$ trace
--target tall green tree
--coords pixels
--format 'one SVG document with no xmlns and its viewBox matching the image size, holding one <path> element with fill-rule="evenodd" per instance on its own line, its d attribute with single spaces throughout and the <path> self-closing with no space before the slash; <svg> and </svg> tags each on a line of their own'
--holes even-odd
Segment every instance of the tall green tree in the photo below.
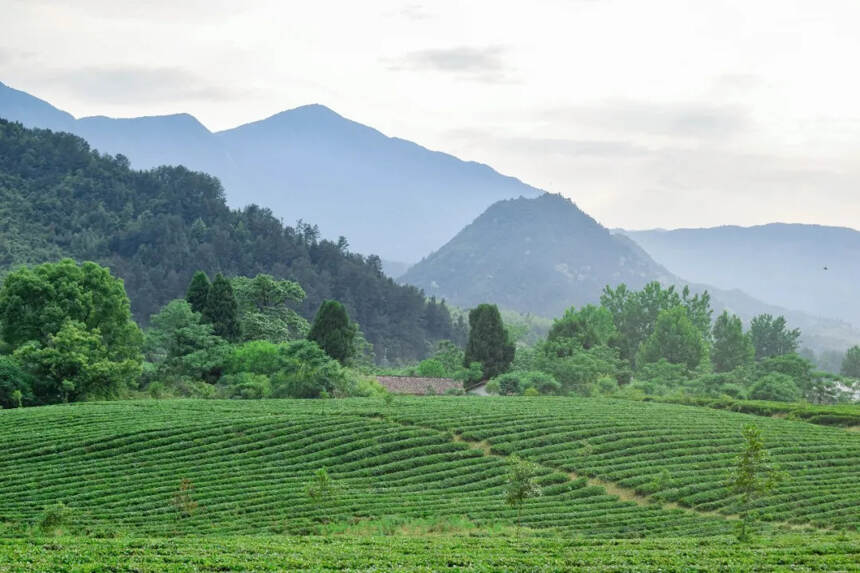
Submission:
<svg viewBox="0 0 860 573">
<path fill-rule="evenodd" d="M 769 314 L 762 314 L 753 318 L 750 324 L 750 336 L 755 349 L 755 359 L 760 360 L 774 356 L 778 356 L 796 352 L 801 334 L 799 329 L 789 329 L 785 318 L 781 316 L 775 318 Z"/>
<path fill-rule="evenodd" d="M 193 311 L 201 314 L 205 312 L 208 302 L 209 293 L 211 289 L 211 284 L 208 277 L 204 271 L 197 271 L 193 276 L 188 286 L 185 298 L 190 305 Z"/>
<path fill-rule="evenodd" d="M 346 308 L 338 300 L 325 300 L 318 310 L 308 335 L 308 339 L 315 342 L 332 358 L 345 365 L 351 357 L 354 351 L 354 339 L 356 335 L 357 327 L 349 318 Z"/>
<path fill-rule="evenodd" d="M 741 524 L 738 536 L 740 540 L 745 541 L 749 539 L 748 525 L 751 520 L 751 509 L 755 500 L 772 490 L 778 482 L 782 480 L 784 476 L 772 461 L 764 445 L 760 430 L 754 425 L 748 425 L 743 429 L 744 451 L 737 457 L 735 468 L 730 478 L 728 485 L 732 492 L 740 495 L 742 507 L 741 516 Z"/>
<path fill-rule="evenodd" d="M 570 340 L 585 350 L 598 346 L 607 345 L 616 334 L 616 330 L 611 313 L 606 308 L 587 305 L 578 311 L 573 307 L 568 308 L 562 317 L 554 321 L 547 336 L 547 340 L 554 341 L 561 339 Z"/>
<path fill-rule="evenodd" d="M 464 366 L 468 368 L 473 362 L 479 362 L 482 366 L 485 379 L 492 378 L 507 371 L 514 359 L 515 353 L 515 346 L 510 340 L 497 306 L 489 304 L 480 304 L 469 312 L 469 320 L 470 330 L 464 358 Z"/>
<path fill-rule="evenodd" d="M 706 347 L 700 331 L 696 328 L 688 317 L 687 311 L 681 305 L 674 308 L 662 311 L 658 316 L 653 332 L 643 343 L 637 356 L 637 364 L 655 363 L 663 359 L 673 364 L 682 364 L 691 369 L 696 368 L 706 354 Z"/>
<path fill-rule="evenodd" d="M 130 303 L 125 291 L 123 281 L 112 276 L 107 268 L 89 261 L 79 265 L 69 258 L 58 262 L 22 268 L 7 274 L 0 289 L 0 335 L 13 351 L 23 344 L 34 341 L 44 345 L 69 321 L 80 322 L 86 330 L 97 331 L 105 347 L 112 358 L 122 359 L 139 357 L 142 334 L 131 318 Z"/>
<path fill-rule="evenodd" d="M 601 305 L 611 313 L 618 333 L 613 338 L 612 345 L 618 349 L 622 359 L 634 361 L 641 345 L 653 332 L 661 312 L 680 306 L 684 309 L 690 322 L 699 332 L 703 340 L 710 338 L 710 295 L 706 292 L 692 296 L 688 287 L 684 288 L 680 295 L 672 285 L 664 289 L 657 281 L 646 284 L 640 291 L 632 291 L 622 284 L 614 289 L 607 286 L 601 296 Z"/>
<path fill-rule="evenodd" d="M 743 332 L 743 326 L 740 318 L 735 315 L 729 315 L 726 310 L 715 320 L 713 328 L 713 343 L 710 356 L 714 371 L 718 373 L 727 372 L 752 363 L 755 355 L 755 349 L 749 336 Z"/>
<path fill-rule="evenodd" d="M 305 292 L 299 284 L 293 281 L 276 279 L 269 274 L 259 274 L 252 278 L 242 276 L 234 277 L 231 281 L 238 306 L 239 318 L 243 340 L 268 340 L 275 343 L 304 338 L 310 327 L 309 323 L 290 306 L 300 303 L 305 297 Z"/>
<path fill-rule="evenodd" d="M 237 301 L 230 281 L 219 273 L 213 282 L 207 297 L 205 310 L 202 314 L 204 320 L 212 324 L 214 334 L 232 342 L 239 340 L 241 334 Z"/>
<path fill-rule="evenodd" d="M 860 346 L 855 345 L 846 351 L 846 352 L 841 365 L 841 375 L 848 376 L 855 378 L 860 378 Z"/>
<path fill-rule="evenodd" d="M 66 258 L 58 263 L 47 263 L 30 268 L 22 268 L 8 274 L 0 290 L 0 335 L 19 365 L 34 376 L 33 389 L 34 400 L 39 403 L 50 403 L 68 399 L 76 400 L 91 397 L 113 397 L 119 394 L 128 382 L 135 382 L 140 373 L 142 334 L 131 318 L 130 305 L 122 281 L 111 276 L 109 270 L 90 261 L 80 265 Z"/>
</svg>

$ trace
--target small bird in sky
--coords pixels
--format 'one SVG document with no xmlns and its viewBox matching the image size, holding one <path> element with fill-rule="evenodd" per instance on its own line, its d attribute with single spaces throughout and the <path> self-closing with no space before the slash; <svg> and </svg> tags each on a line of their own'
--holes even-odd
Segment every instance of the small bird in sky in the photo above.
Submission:
<svg viewBox="0 0 860 573">
<path fill-rule="evenodd" d="M 824 271 L 828 271 L 828 269 L 829 271 L 828 266 L 825 265 L 823 268 Z"/>
</svg>

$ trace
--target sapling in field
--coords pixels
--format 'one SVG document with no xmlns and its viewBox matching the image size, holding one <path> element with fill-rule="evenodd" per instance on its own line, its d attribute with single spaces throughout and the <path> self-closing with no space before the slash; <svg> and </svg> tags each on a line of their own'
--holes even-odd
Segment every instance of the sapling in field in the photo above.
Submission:
<svg viewBox="0 0 860 573">
<path fill-rule="evenodd" d="M 517 510 L 517 539 L 519 539 L 519 534 L 521 519 L 522 506 L 530 498 L 541 496 L 541 490 L 535 480 L 537 473 L 537 466 L 530 462 L 523 460 L 514 454 L 510 459 L 510 471 L 508 475 L 508 479 L 506 493 L 506 503 Z"/>
<path fill-rule="evenodd" d="M 742 506 L 741 519 L 738 537 L 739 541 L 749 541 L 748 526 L 752 518 L 750 510 L 755 500 L 772 490 L 779 481 L 783 480 L 785 476 L 771 460 L 769 454 L 765 449 L 760 430 L 754 425 L 748 425 L 743 429 L 744 445 L 744 451 L 737 457 L 735 469 L 731 476 L 729 483 L 729 488 L 733 493 L 740 494 Z"/>
</svg>

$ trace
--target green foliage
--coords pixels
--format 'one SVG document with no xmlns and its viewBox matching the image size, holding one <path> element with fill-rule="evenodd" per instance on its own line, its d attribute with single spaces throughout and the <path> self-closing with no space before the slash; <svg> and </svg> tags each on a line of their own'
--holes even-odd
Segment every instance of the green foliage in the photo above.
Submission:
<svg viewBox="0 0 860 573">
<path fill-rule="evenodd" d="M 739 540 L 748 541 L 747 525 L 750 519 L 750 511 L 752 503 L 761 496 L 770 492 L 783 477 L 778 468 L 771 460 L 769 454 L 765 448 L 761 433 L 756 425 L 748 425 L 743 429 L 744 449 L 737 459 L 735 469 L 729 480 L 728 487 L 732 492 L 740 495 L 743 508 Z"/>
<path fill-rule="evenodd" d="M 238 341 L 241 334 L 238 310 L 238 306 L 231 283 L 220 272 L 213 282 L 208 294 L 202 317 L 205 322 L 212 324 L 214 334 L 232 342 Z"/>
<path fill-rule="evenodd" d="M 855 378 L 860 378 L 860 346 L 855 345 L 847 350 L 843 359 L 840 370 L 843 375 Z"/>
<path fill-rule="evenodd" d="M 620 371 L 622 366 L 616 349 L 603 346 L 594 347 L 588 350 L 571 350 L 564 339 L 552 342 L 548 341 L 539 348 L 539 353 L 535 363 L 536 368 L 552 376 L 561 386 L 560 392 L 564 394 L 573 393 L 583 396 L 591 396 L 595 390 L 595 385 L 600 378 L 606 376 L 616 377 Z"/>
<path fill-rule="evenodd" d="M 193 276 L 186 292 L 185 299 L 188 303 L 193 311 L 202 314 L 206 311 L 209 295 L 211 288 L 211 284 L 209 279 L 205 272 L 201 271 L 197 271 Z"/>
<path fill-rule="evenodd" d="M 139 360 L 140 347 L 142 338 L 140 330 L 131 319 L 130 306 L 122 281 L 111 276 L 108 269 L 91 262 L 79 265 L 68 258 L 56 263 L 47 263 L 32 267 L 23 267 L 6 275 L 0 290 L 0 335 L 11 351 L 30 343 L 45 345 L 70 321 L 79 323 L 83 329 L 91 333 L 97 332 L 102 344 L 111 359 L 116 361 Z"/>
<path fill-rule="evenodd" d="M 442 363 L 438 360 L 433 358 L 428 358 L 419 363 L 416 369 L 416 374 L 421 377 L 436 378 L 445 378 L 448 372 Z"/>
<path fill-rule="evenodd" d="M 38 527 L 43 535 L 54 535 L 67 524 L 73 512 L 62 502 L 59 502 L 45 508 L 38 521 Z"/>
<path fill-rule="evenodd" d="M 569 340 L 573 344 L 587 350 L 596 346 L 605 346 L 617 334 L 612 315 L 606 308 L 587 305 L 577 312 L 573 307 L 568 308 L 562 317 L 554 322 L 547 336 L 547 340 L 554 341 L 561 339 Z"/>
<path fill-rule="evenodd" d="M 215 178 L 180 167 L 162 167 L 148 171 L 130 170 L 128 159 L 93 152 L 84 140 L 71 135 L 27 128 L 0 119 L 0 274 L 16 265 L 55 261 L 65 257 L 108 265 L 125 282 L 135 315 L 141 324 L 171 300 L 185 296 L 194 271 L 253 277 L 264 270 L 277 280 L 288 278 L 303 286 L 307 297 L 291 307 L 306 320 L 312 318 L 323 300 L 335 293 L 364 331 L 379 360 L 387 364 L 423 359 L 436 340 L 464 335 L 462 329 L 447 334 L 450 318 L 438 303 L 432 327 L 441 333 L 431 334 L 424 320 L 429 304 L 417 288 L 397 284 L 382 273 L 379 258 L 351 253 L 337 243 L 319 239 L 319 231 L 304 222 L 285 227 L 269 210 L 253 205 L 234 211 L 227 207 L 221 185 Z M 92 325 L 83 316 L 98 319 L 96 314 L 69 316 L 101 330 L 104 337 L 114 336 L 105 325 Z M 47 315 L 33 322 L 48 327 L 42 338 L 59 329 L 62 321 L 46 322 Z M 30 336 L 20 329 L 9 327 L 29 341 Z M 257 325 L 268 337 L 268 324 Z"/>
<path fill-rule="evenodd" d="M 768 400 L 786 402 L 795 402 L 801 398 L 801 392 L 793 378 L 785 374 L 777 372 L 772 372 L 759 378 L 752 387 L 749 396 L 753 400 Z"/>
<path fill-rule="evenodd" d="M 637 364 L 653 363 L 663 359 L 673 364 L 682 364 L 691 369 L 696 368 L 705 356 L 706 348 L 700 332 L 691 322 L 685 309 L 681 306 L 659 312 L 653 332 L 643 343 L 637 355 Z"/>
<path fill-rule="evenodd" d="M 813 377 L 811 363 L 796 354 L 789 354 L 777 355 L 760 361 L 756 366 L 759 377 L 772 373 L 779 373 L 788 376 L 799 390 L 804 397 L 811 389 Z"/>
<path fill-rule="evenodd" d="M 502 374 L 492 379 L 494 393 L 498 393 L 504 395 L 515 395 L 524 394 L 529 390 L 535 391 L 529 395 L 536 394 L 555 394 L 560 391 L 561 385 L 552 375 L 542 371 L 514 371 Z"/>
<path fill-rule="evenodd" d="M 351 322 L 345 308 L 340 302 L 333 300 L 327 300 L 322 303 L 318 311 L 308 334 L 308 339 L 315 342 L 330 356 L 342 364 L 346 364 L 352 355 L 354 348 L 353 343 L 357 328 L 355 324 Z"/>
<path fill-rule="evenodd" d="M 299 304 L 305 297 L 305 292 L 298 283 L 287 280 L 279 280 L 267 274 L 259 274 L 253 278 L 243 277 L 234 277 L 231 282 L 237 303 L 243 341 L 264 339 L 275 343 L 304 338 L 310 328 L 308 322 L 290 306 Z"/>
<path fill-rule="evenodd" d="M 785 318 L 781 316 L 775 318 L 769 314 L 763 314 L 752 318 L 750 325 L 750 337 L 755 349 L 755 356 L 756 360 L 793 353 L 797 350 L 800 333 L 798 329 L 789 330 Z"/>
<path fill-rule="evenodd" d="M 497 306 L 488 304 L 481 304 L 469 312 L 469 337 L 464 357 L 464 366 L 468 366 L 475 362 L 480 362 L 483 369 L 483 377 L 487 379 L 492 378 L 508 370 L 514 359 L 515 353 L 515 346 L 509 339 Z"/>
<path fill-rule="evenodd" d="M 26 364 L 28 369 L 35 377 L 34 391 L 40 401 L 46 403 L 64 402 L 88 399 L 107 399 L 119 397 L 126 388 L 127 382 L 136 380 L 141 372 L 140 358 L 114 359 L 105 344 L 99 330 L 88 330 L 82 322 L 68 320 L 56 334 L 50 335 L 46 343 L 31 341 L 17 348 L 14 353 L 15 359 L 22 364 Z"/>
<path fill-rule="evenodd" d="M 538 469 L 534 463 L 522 459 L 515 455 L 509 457 L 509 471 L 505 493 L 506 503 L 517 510 L 517 536 L 519 536 L 519 529 L 521 522 L 521 516 L 522 508 L 527 500 L 541 495 L 542 491 L 536 480 Z"/>
<path fill-rule="evenodd" d="M 688 321 L 698 332 L 702 340 L 707 340 L 710 336 L 710 318 L 712 311 L 710 307 L 710 297 L 707 292 L 690 296 L 689 288 L 685 287 L 680 295 L 675 290 L 673 285 L 664 289 L 657 281 L 646 284 L 641 291 L 631 291 L 623 284 L 614 289 L 607 286 L 601 296 L 601 305 L 609 311 L 612 316 L 617 332 L 613 345 L 619 349 L 621 358 L 633 362 L 641 346 L 654 331 L 659 315 L 663 312 L 680 306 L 685 309 Z"/>
<path fill-rule="evenodd" d="M 236 346 L 227 362 L 226 375 L 221 382 L 229 396 L 246 398 L 279 397 L 308 398 L 319 398 L 323 392 L 339 397 L 355 394 L 358 381 L 313 342 L 302 340 L 278 344 L 260 340 L 249 342 Z"/>
<path fill-rule="evenodd" d="M 324 504 L 329 503 L 336 499 L 339 489 L 324 467 L 317 470 L 312 479 L 306 487 L 306 495 L 310 498 L 317 504 Z"/>
<path fill-rule="evenodd" d="M 750 336 L 743 332 L 743 326 L 740 318 L 734 315 L 730 315 L 725 310 L 716 320 L 713 327 L 713 343 L 710 354 L 710 358 L 714 371 L 719 373 L 728 372 L 752 363 L 755 355 L 755 350 Z"/>
<path fill-rule="evenodd" d="M 222 374 L 228 357 L 231 351 L 230 346 L 224 339 L 213 334 L 213 325 L 203 322 L 200 314 L 193 311 L 189 303 L 184 300 L 179 299 L 170 302 L 157 314 L 150 319 L 151 326 L 146 333 L 144 346 L 146 358 L 156 366 L 155 371 L 148 378 L 159 379 L 190 378 L 214 383 Z"/>
<path fill-rule="evenodd" d="M 34 379 L 13 357 L 0 355 L 0 408 L 16 408 L 25 405 L 31 405 L 35 403 L 36 399 L 33 393 Z"/>
</svg>

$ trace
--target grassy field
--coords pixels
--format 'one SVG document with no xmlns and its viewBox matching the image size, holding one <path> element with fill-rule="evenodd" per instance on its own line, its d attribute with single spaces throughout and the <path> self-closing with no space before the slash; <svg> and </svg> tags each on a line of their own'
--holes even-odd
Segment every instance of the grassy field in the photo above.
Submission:
<svg viewBox="0 0 860 573">
<path fill-rule="evenodd" d="M 742 570 L 757 562 L 766 570 L 793 563 L 805 568 L 852 570 L 857 558 L 860 513 L 860 434 L 843 429 L 681 405 L 594 399 L 550 398 L 398 397 L 388 406 L 382 400 L 162 401 L 110 402 L 0 411 L 3 456 L 0 460 L 0 570 L 95 570 L 86 564 L 103 563 L 108 570 L 211 569 L 275 570 L 300 568 L 406 569 L 447 567 L 446 558 L 480 571 L 507 567 L 560 569 L 571 563 L 594 569 L 675 569 L 695 566 L 695 556 L 710 569 Z M 739 506 L 723 485 L 741 442 L 739 430 L 752 421 L 761 426 L 768 449 L 792 478 L 759 503 L 759 541 L 751 547 L 732 542 Z M 508 456 L 511 452 L 538 463 L 542 496 L 528 501 L 522 511 L 523 540 L 515 541 L 515 511 L 503 502 Z M 318 469 L 326 468 L 336 486 L 330 499 L 312 500 L 306 490 Z M 50 507 L 64 503 L 61 524 L 41 528 Z"/>
</svg>

